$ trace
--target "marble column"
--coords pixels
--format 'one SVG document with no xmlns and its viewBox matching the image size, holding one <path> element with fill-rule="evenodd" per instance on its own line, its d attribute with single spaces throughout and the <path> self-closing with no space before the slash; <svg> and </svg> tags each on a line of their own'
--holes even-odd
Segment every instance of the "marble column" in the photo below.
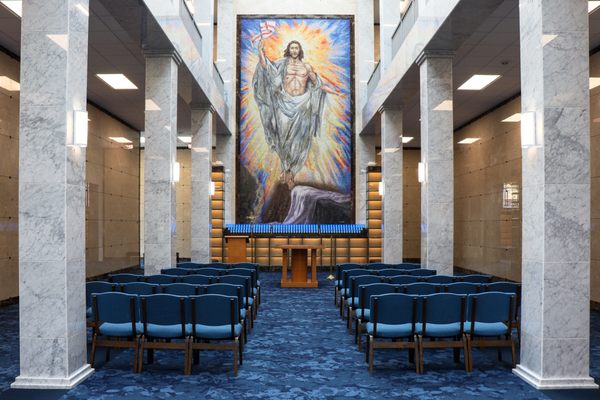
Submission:
<svg viewBox="0 0 600 400">
<path fill-rule="evenodd" d="M 452 79 L 452 54 L 440 51 L 422 53 L 417 60 L 420 70 L 421 146 L 421 161 L 425 167 L 425 179 L 421 187 L 421 263 L 424 268 L 435 269 L 440 274 L 453 274 L 453 247 L 454 203 L 453 192 L 454 188 L 453 159 L 453 102 Z"/>
<path fill-rule="evenodd" d="M 356 88 L 356 99 L 355 126 L 362 126 L 362 110 L 367 98 L 367 84 L 374 67 L 374 28 L 373 21 L 374 7 L 373 2 L 356 2 L 356 24 L 355 41 L 359 44 L 356 49 L 357 65 Z M 367 181 L 366 174 L 367 165 L 375 160 L 375 154 L 374 133 L 361 134 L 357 130 L 355 142 L 355 201 L 356 223 L 366 224 Z"/>
<path fill-rule="evenodd" d="M 588 2 L 584 0 L 563 1 L 555 0 L 521 0 L 520 5 L 522 120 L 532 117 L 536 129 L 528 129 L 521 133 L 536 137 L 536 142 L 522 148 L 522 225 L 522 315 L 520 363 L 513 372 L 538 389 L 597 388 L 589 373 L 590 336 L 590 127 L 588 77 L 589 71 Z"/>
<path fill-rule="evenodd" d="M 235 99 L 235 84 L 234 67 L 237 63 L 236 56 L 236 43 L 235 39 L 236 29 L 236 20 L 233 0 L 219 0 L 217 13 L 218 19 L 218 28 L 217 57 L 216 64 L 223 79 L 225 88 L 225 101 L 229 110 L 229 126 L 236 126 L 237 105 Z M 222 163 L 225 169 L 224 194 L 224 215 L 226 224 L 235 223 L 235 199 L 236 187 L 235 182 L 236 160 L 236 137 L 228 132 L 217 132 L 216 151 L 216 159 Z"/>
<path fill-rule="evenodd" d="M 195 9 L 193 17 L 202 37 L 202 58 L 211 74 L 213 73 L 213 56 L 214 18 L 214 8 L 215 0 L 194 0 L 194 7 Z"/>
<path fill-rule="evenodd" d="M 160 273 L 161 269 L 176 266 L 176 192 L 174 180 L 177 144 L 177 90 L 179 58 L 177 54 L 170 54 L 146 54 L 145 119 L 144 180 L 144 249 L 145 273 L 148 275 Z"/>
<path fill-rule="evenodd" d="M 382 179 L 384 183 L 383 208 L 383 263 L 401 263 L 403 259 L 403 145 L 402 141 L 403 115 L 401 109 L 392 109 L 385 107 L 381 113 L 382 167 Z"/>
<path fill-rule="evenodd" d="M 73 387 L 89 376 L 93 371 L 87 363 L 85 307 L 85 147 L 72 146 L 74 133 L 73 123 L 74 111 L 85 111 L 87 98 L 88 13 L 88 0 L 24 0 L 21 27 L 20 131 L 19 144 L 19 267 L 20 373 L 11 386 L 15 388 L 41 389 L 46 388 L 67 389 Z"/>
<path fill-rule="evenodd" d="M 191 206 L 191 256 L 193 262 L 210 262 L 210 246 L 211 204 L 210 186 L 212 167 L 213 112 L 210 107 L 202 107 L 192 106 L 191 113 L 191 129 L 192 137 L 191 160 L 191 179 L 192 183 Z"/>
<path fill-rule="evenodd" d="M 393 58 L 392 37 L 400 21 L 401 13 L 401 2 L 397 0 L 379 0 L 380 20 L 379 30 L 380 32 L 380 66 L 382 74 L 391 64 Z"/>
</svg>

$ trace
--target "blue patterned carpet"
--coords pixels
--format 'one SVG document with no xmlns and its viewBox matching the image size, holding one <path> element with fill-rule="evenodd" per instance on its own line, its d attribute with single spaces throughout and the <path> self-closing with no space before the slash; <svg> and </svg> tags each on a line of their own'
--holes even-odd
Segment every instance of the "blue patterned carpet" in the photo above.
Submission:
<svg viewBox="0 0 600 400">
<path fill-rule="evenodd" d="M 279 289 L 278 284 L 279 274 L 262 272 L 263 300 L 257 321 L 247 344 L 243 364 L 236 379 L 232 373 L 232 358 L 230 352 L 204 352 L 201 356 L 201 365 L 195 365 L 192 376 L 183 376 L 183 353 L 156 351 L 154 365 L 145 365 L 143 374 L 133 374 L 131 370 L 133 353 L 127 350 L 117 354 L 107 363 L 98 365 L 96 371 L 88 380 L 69 392 L 54 392 L 54 397 L 68 400 L 91 399 L 172 399 L 334 399 L 357 398 L 380 399 L 526 399 L 572 398 L 537 391 L 512 374 L 508 364 L 496 362 L 496 351 L 476 351 L 474 355 L 475 371 L 469 375 L 464 372 L 463 365 L 453 363 L 451 350 L 429 350 L 425 356 L 425 375 L 417 375 L 408 360 L 406 351 L 383 350 L 376 353 L 374 374 L 369 375 L 363 353 L 359 353 L 333 305 L 333 287 L 322 277 L 320 289 Z M 18 305 L 0 308 L 0 390 L 5 398 L 32 398 L 30 392 L 7 390 L 18 372 Z M 594 312 L 592 316 L 592 376 L 600 381 L 600 313 Z M 507 351 L 505 359 L 510 359 Z"/>
</svg>

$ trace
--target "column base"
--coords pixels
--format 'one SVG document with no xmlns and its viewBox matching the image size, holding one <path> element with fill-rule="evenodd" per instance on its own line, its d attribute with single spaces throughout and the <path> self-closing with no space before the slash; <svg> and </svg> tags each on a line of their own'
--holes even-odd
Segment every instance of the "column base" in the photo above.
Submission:
<svg viewBox="0 0 600 400">
<path fill-rule="evenodd" d="M 15 378 L 15 382 L 11 384 L 11 389 L 72 389 L 91 375 L 94 371 L 88 363 L 84 365 L 70 376 L 66 378 L 40 377 L 27 377 L 19 376 Z"/>
<path fill-rule="evenodd" d="M 513 369 L 513 373 L 532 386 L 539 390 L 575 389 L 598 389 L 599 387 L 592 377 L 586 377 L 578 378 L 574 377 L 556 378 L 542 378 L 530 370 L 518 363 L 517 368 Z"/>
</svg>

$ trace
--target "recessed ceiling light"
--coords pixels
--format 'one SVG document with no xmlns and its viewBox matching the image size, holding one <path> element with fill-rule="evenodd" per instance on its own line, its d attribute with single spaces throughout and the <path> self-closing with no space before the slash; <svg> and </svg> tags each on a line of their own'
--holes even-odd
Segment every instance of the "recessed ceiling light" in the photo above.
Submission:
<svg viewBox="0 0 600 400">
<path fill-rule="evenodd" d="M 508 117 L 501 121 L 502 122 L 520 122 L 521 120 L 521 115 L 520 113 L 516 113 Z"/>
<path fill-rule="evenodd" d="M 591 90 L 599 86 L 600 86 L 600 77 L 590 77 L 589 80 L 589 89 Z"/>
<path fill-rule="evenodd" d="M 145 138 L 146 137 L 142 136 L 140 138 L 140 143 L 141 145 L 145 144 Z"/>
<path fill-rule="evenodd" d="M 6 90 L 11 92 L 20 90 L 20 83 L 6 76 L 0 76 L 0 87 Z"/>
<path fill-rule="evenodd" d="M 483 75 L 475 74 L 458 88 L 458 90 L 481 90 L 488 86 L 493 82 L 499 78 L 500 78 L 500 75 Z"/>
<path fill-rule="evenodd" d="M 7 8 L 19 17 L 22 17 L 22 1 L 20 0 L 2 0 L 1 3 Z"/>
<path fill-rule="evenodd" d="M 590 14 L 596 10 L 600 5 L 600 1 L 588 1 L 588 13 L 590 13 Z"/>
<path fill-rule="evenodd" d="M 138 87 L 129 80 L 125 75 L 121 74 L 97 74 L 97 76 L 114 89 L 119 90 L 125 90 L 138 89 Z"/>
<path fill-rule="evenodd" d="M 184 143 L 189 144 L 191 143 L 192 139 L 192 137 L 190 136 L 178 136 L 178 139 Z"/>
<path fill-rule="evenodd" d="M 109 139 L 117 143 L 122 144 L 131 144 L 132 142 L 132 141 L 124 137 L 109 137 Z"/>
<path fill-rule="evenodd" d="M 407 137 L 403 136 L 402 138 L 402 142 L 405 143 L 407 143 L 413 140 L 415 138 L 413 137 Z"/>
<path fill-rule="evenodd" d="M 452 111 L 453 109 L 453 101 L 451 100 L 445 100 L 433 109 L 435 110 L 433 111 Z"/>
<path fill-rule="evenodd" d="M 479 138 L 466 138 L 458 142 L 458 144 L 471 144 L 476 142 L 480 140 Z"/>
</svg>

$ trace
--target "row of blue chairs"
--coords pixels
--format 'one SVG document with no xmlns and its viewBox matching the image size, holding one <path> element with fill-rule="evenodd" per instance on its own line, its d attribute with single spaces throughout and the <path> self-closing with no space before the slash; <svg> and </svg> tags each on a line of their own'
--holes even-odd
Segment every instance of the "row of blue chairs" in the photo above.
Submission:
<svg viewBox="0 0 600 400">
<path fill-rule="evenodd" d="M 512 335 L 513 327 L 513 315 L 516 299 L 514 294 L 498 292 L 487 292 L 478 294 L 463 295 L 451 293 L 439 293 L 423 296 L 397 293 L 375 294 L 370 297 L 368 313 L 365 308 L 357 315 L 361 323 L 365 325 L 367 341 L 366 359 L 369 364 L 369 372 L 373 371 L 374 353 L 376 349 L 400 348 L 409 350 L 409 358 L 415 361 L 416 373 L 424 373 L 423 361 L 424 349 L 431 348 L 454 348 L 454 361 L 459 361 L 460 349 L 463 350 L 465 370 L 471 373 L 473 369 L 472 347 L 498 347 L 498 355 L 501 360 L 501 347 L 511 348 L 512 366 L 515 367 L 515 342 Z"/>
<path fill-rule="evenodd" d="M 100 347 L 111 348 L 134 348 L 133 370 L 138 373 L 142 371 L 144 350 L 148 350 L 148 362 L 153 362 L 153 350 L 158 349 L 185 350 L 184 373 L 190 375 L 192 368 L 192 353 L 197 362 L 199 350 L 233 350 L 234 375 L 237 375 L 238 363 L 242 365 L 245 335 L 243 327 L 245 319 L 240 300 L 242 287 L 236 286 L 236 296 L 210 293 L 197 296 L 177 296 L 164 293 L 141 296 L 117 292 L 111 292 L 92 294 L 92 302 L 94 325 L 90 363 L 94 367 L 96 350 Z"/>
<path fill-rule="evenodd" d="M 446 284 L 439 284 L 423 282 L 404 284 L 396 284 L 377 280 L 380 277 L 362 276 L 352 278 L 353 282 L 349 296 L 344 299 L 347 318 L 348 329 L 351 331 L 353 315 L 353 311 L 359 308 L 364 304 L 368 304 L 370 297 L 375 294 L 386 293 L 401 293 L 413 295 L 427 295 L 444 292 L 464 295 L 475 294 L 483 292 L 495 291 L 515 294 L 517 298 L 514 320 L 516 322 L 518 318 L 520 299 L 520 285 L 509 282 L 497 282 L 486 284 L 463 282 L 457 282 Z"/>
</svg>

